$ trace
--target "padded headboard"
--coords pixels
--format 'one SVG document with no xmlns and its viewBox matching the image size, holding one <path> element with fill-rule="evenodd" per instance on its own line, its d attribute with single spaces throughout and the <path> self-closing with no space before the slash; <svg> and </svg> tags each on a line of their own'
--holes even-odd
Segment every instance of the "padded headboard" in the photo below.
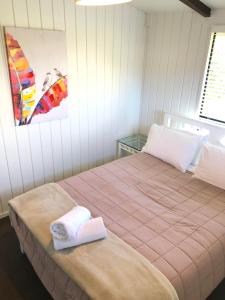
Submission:
<svg viewBox="0 0 225 300">
<path fill-rule="evenodd" d="M 225 146 L 225 124 L 224 126 L 217 124 L 212 124 L 206 121 L 199 120 L 197 119 L 193 119 L 185 116 L 172 114 L 168 113 L 164 113 L 164 115 L 163 124 L 168 127 L 176 129 L 182 129 L 194 132 L 199 132 L 203 134 L 208 134 L 208 138 L 209 142 L 216 145 Z"/>
</svg>

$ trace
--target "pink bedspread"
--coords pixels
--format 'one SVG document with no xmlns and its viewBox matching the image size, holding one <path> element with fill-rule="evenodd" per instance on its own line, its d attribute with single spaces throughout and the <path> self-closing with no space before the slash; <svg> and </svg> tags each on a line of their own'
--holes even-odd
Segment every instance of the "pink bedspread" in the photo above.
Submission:
<svg viewBox="0 0 225 300">
<path fill-rule="evenodd" d="M 104 221 L 108 228 L 150 260 L 170 281 L 177 291 L 180 300 L 193 300 L 206 299 L 225 276 L 225 191 L 191 177 L 191 173 L 182 173 L 171 166 L 147 154 L 142 153 L 124 158 L 64 180 L 59 183 L 78 203 L 85 206 L 91 210 L 93 216 L 103 216 Z"/>
</svg>

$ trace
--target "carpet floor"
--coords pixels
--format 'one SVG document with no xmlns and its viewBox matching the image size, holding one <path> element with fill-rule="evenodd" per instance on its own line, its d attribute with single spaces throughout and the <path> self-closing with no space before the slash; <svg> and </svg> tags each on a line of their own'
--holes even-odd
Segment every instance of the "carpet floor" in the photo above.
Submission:
<svg viewBox="0 0 225 300">
<path fill-rule="evenodd" d="M 0 300 L 52 300 L 51 296 L 48 293 L 35 273 L 31 265 L 25 255 L 21 254 L 18 241 L 15 233 L 13 229 L 10 225 L 9 218 L 5 218 L 0 220 Z M 207 300 L 225 300 L 225 279 L 220 285 Z"/>
</svg>

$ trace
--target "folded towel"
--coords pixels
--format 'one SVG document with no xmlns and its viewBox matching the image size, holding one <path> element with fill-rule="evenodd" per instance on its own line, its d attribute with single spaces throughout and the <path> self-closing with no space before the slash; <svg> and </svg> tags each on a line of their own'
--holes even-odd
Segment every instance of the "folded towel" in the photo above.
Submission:
<svg viewBox="0 0 225 300">
<path fill-rule="evenodd" d="M 73 239 L 64 241 L 53 237 L 53 242 L 55 250 L 61 250 L 63 249 L 72 247 L 98 240 L 105 238 L 106 238 L 107 234 L 107 232 L 103 222 L 103 219 L 100 217 L 96 218 L 94 218 L 81 225 L 76 236 L 75 235 Z"/>
<path fill-rule="evenodd" d="M 69 212 L 50 224 L 50 230 L 54 238 L 65 241 L 66 240 L 73 240 L 76 236 L 77 233 L 81 225 L 85 222 L 90 219 L 91 215 L 90 211 L 86 208 L 81 206 L 76 206 L 70 211 Z"/>
</svg>

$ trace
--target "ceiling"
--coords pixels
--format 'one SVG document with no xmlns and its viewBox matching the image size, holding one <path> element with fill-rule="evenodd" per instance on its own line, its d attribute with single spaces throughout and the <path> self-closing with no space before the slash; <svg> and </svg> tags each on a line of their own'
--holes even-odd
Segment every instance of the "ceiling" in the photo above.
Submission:
<svg viewBox="0 0 225 300">
<path fill-rule="evenodd" d="M 190 11 L 190 8 L 189 8 L 181 2 L 178 0 L 133 0 L 132 5 L 138 8 L 147 12 L 156 11 L 182 11 L 187 10 L 185 11 Z M 202 2 L 212 8 L 225 8 L 225 0 L 202 0 Z"/>
</svg>

